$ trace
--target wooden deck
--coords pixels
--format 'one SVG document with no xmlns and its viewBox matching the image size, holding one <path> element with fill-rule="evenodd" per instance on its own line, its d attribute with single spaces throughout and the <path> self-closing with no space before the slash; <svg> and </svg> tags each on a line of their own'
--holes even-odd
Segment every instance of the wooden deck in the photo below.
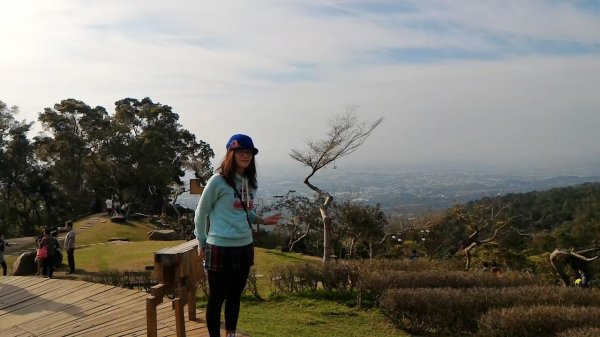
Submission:
<svg viewBox="0 0 600 337">
<path fill-rule="evenodd" d="M 146 336 L 146 299 L 150 295 L 143 292 L 87 282 L 36 277 L 9 276 L 0 278 L 0 336 Z M 158 336 L 176 336 L 174 311 L 169 300 L 157 306 L 157 322 Z M 186 314 L 185 330 L 187 336 L 209 336 L 204 320 L 189 321 Z M 198 317 L 203 317 L 203 313 L 199 313 Z"/>
</svg>

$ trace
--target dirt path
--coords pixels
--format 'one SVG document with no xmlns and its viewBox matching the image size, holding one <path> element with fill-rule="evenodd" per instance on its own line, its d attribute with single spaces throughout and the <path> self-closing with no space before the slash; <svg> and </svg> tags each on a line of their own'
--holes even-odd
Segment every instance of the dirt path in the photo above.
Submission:
<svg viewBox="0 0 600 337">
<path fill-rule="evenodd" d="M 9 242 L 10 246 L 5 246 L 5 254 L 9 255 L 13 255 L 13 253 L 26 249 L 32 249 L 35 247 L 35 243 L 36 237 L 23 237 L 19 238 L 5 239 L 5 242 Z"/>
</svg>

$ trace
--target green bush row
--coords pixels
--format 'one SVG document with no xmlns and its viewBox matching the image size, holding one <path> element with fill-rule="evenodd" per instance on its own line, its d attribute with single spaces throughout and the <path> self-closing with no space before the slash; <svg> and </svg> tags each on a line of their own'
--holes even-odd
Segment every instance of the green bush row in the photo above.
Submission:
<svg viewBox="0 0 600 337">
<path fill-rule="evenodd" d="M 379 259 L 363 260 L 347 261 L 363 271 L 367 273 L 374 271 L 380 271 L 384 270 L 389 271 L 411 271 L 434 270 L 442 271 L 449 270 L 459 270 L 464 269 L 464 262 L 457 260 L 436 260 L 421 258 L 416 260 L 402 259 Z"/>
<path fill-rule="evenodd" d="M 541 282 L 537 279 L 521 273 L 514 273 L 510 272 L 497 275 L 490 273 L 468 271 L 436 270 L 402 271 L 378 270 L 368 272 L 364 270 L 359 271 L 360 288 L 362 292 L 367 292 L 376 295 L 381 295 L 386 289 L 405 288 L 441 288 L 445 287 L 454 288 L 493 287 L 518 287 L 526 285 L 536 285 Z"/>
<path fill-rule="evenodd" d="M 586 331 L 589 332 L 597 331 L 600 327 L 600 323 L 597 318 L 600 316 L 600 307 L 590 307 L 572 306 L 568 307 L 547 305 L 541 306 L 521 306 L 517 307 L 493 309 L 484 314 L 479 321 L 479 331 L 477 335 L 483 337 L 505 337 L 509 336 L 528 337 L 553 337 L 560 333 L 563 334 L 573 329 L 583 329 L 580 336 L 598 336 L 597 334 L 591 335 L 585 335 Z M 594 330 L 587 330 L 587 328 L 594 328 Z M 568 336 L 573 337 L 570 333 Z"/>
<path fill-rule="evenodd" d="M 352 291 L 354 286 L 357 281 L 358 274 L 355 268 L 351 264 L 339 263 L 332 263 L 329 268 L 323 269 L 319 268 L 313 264 L 301 263 L 274 267 L 271 273 L 270 283 L 272 293 L 282 293 L 312 291 L 316 291 L 320 283 L 326 290 Z"/>
<path fill-rule="evenodd" d="M 89 274 L 83 277 L 83 280 L 87 282 L 98 283 L 114 286 L 144 291 L 149 292 L 151 287 L 157 284 L 158 282 L 151 271 L 129 271 L 110 270 Z"/>
<path fill-rule="evenodd" d="M 561 332 L 556 335 L 556 337 L 596 337 L 600 336 L 600 327 L 588 327 L 586 328 L 577 328 L 564 331 Z"/>
<path fill-rule="evenodd" d="M 417 334 L 450 335 L 456 335 L 474 333 L 479 330 L 479 319 L 492 309 L 539 305 L 562 306 L 600 306 L 600 292 L 575 288 L 561 288 L 549 286 L 525 286 L 523 287 L 495 288 L 469 288 L 465 289 L 451 288 L 412 288 L 390 289 L 383 293 L 379 300 L 379 304 L 382 311 L 396 326 L 405 331 Z"/>
</svg>

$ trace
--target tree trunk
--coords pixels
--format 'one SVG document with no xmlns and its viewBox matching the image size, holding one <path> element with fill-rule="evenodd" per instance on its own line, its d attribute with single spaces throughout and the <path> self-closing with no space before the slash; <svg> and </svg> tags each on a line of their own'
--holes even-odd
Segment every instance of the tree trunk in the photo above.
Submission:
<svg viewBox="0 0 600 337">
<path fill-rule="evenodd" d="M 327 209 L 321 207 L 321 213 L 322 217 L 324 226 L 324 239 L 323 252 L 324 250 L 323 261 L 324 263 L 328 263 L 334 254 L 332 242 L 332 235 L 331 220 L 327 213 Z"/>
<path fill-rule="evenodd" d="M 349 258 L 352 259 L 354 258 L 354 248 L 355 250 L 356 239 L 352 237 L 349 250 Z"/>
<path fill-rule="evenodd" d="M 561 256 L 561 251 L 558 249 L 556 249 L 551 253 L 550 258 L 550 262 L 553 268 L 556 272 L 560 278 L 564 286 L 568 286 L 572 283 L 570 283 L 570 279 L 561 267 L 560 269 L 558 265 L 557 258 L 560 254 Z"/>
<path fill-rule="evenodd" d="M 308 181 L 310 175 L 303 181 L 307 186 L 321 195 L 325 195 L 325 200 L 323 204 L 320 208 L 320 211 L 323 222 L 323 231 L 324 235 L 323 250 L 323 263 L 325 267 L 329 262 L 333 254 L 332 235 L 331 220 L 328 214 L 328 209 L 333 201 L 333 196 L 317 188 Z"/>
<path fill-rule="evenodd" d="M 464 249 L 464 251 L 466 258 L 466 265 L 465 270 L 469 270 L 470 269 L 471 261 L 471 257 L 470 250 L 476 247 L 479 244 L 476 242 L 472 242 L 471 244 Z"/>
<path fill-rule="evenodd" d="M 307 229 L 305 233 L 301 236 L 295 239 L 293 238 L 295 237 L 291 237 L 288 246 L 288 251 L 291 252 L 292 252 L 295 245 L 295 244 L 299 242 L 307 236 L 310 232 L 310 228 L 307 227 Z M 296 233 L 297 229 L 298 231 L 298 226 L 294 227 L 294 228 L 292 233 Z"/>
</svg>

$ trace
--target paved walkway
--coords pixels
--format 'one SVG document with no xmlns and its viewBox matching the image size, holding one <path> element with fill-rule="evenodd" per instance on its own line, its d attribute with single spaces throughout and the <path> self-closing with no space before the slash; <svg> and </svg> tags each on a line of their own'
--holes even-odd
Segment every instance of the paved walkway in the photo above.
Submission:
<svg viewBox="0 0 600 337">
<path fill-rule="evenodd" d="M 4 239 L 12 246 L 5 246 L 5 255 L 20 255 L 20 253 L 32 250 L 35 246 L 36 237 L 20 237 L 22 238 Z"/>
</svg>

